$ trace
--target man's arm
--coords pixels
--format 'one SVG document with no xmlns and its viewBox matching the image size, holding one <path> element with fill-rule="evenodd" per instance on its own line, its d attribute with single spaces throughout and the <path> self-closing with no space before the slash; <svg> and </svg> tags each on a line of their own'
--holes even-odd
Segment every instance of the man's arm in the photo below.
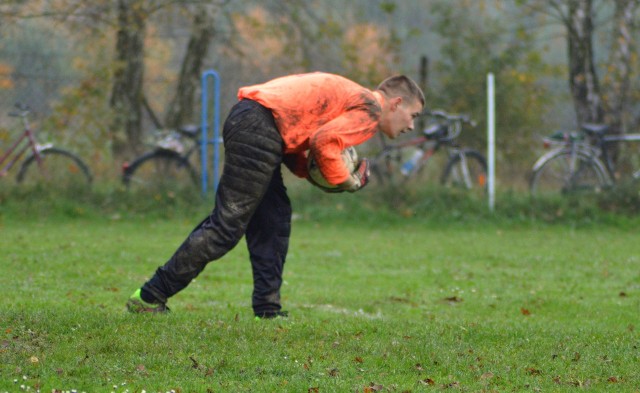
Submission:
<svg viewBox="0 0 640 393">
<path fill-rule="evenodd" d="M 351 172 L 350 174 L 342 159 L 342 151 L 349 146 L 359 145 L 374 136 L 377 130 L 377 119 L 373 118 L 370 113 L 364 110 L 352 110 L 344 113 L 340 116 L 323 125 L 310 139 L 310 149 L 323 176 L 329 183 L 339 185 L 346 182 L 350 182 Z"/>
</svg>

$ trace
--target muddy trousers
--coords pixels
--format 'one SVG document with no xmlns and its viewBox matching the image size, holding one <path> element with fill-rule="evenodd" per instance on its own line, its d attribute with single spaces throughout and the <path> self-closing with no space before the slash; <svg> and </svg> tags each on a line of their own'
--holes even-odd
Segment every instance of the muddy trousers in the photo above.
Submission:
<svg viewBox="0 0 640 393">
<path fill-rule="evenodd" d="M 143 291 L 163 302 L 187 286 L 205 267 L 209 262 L 219 259 L 234 247 L 245 234 L 253 275 L 254 287 L 252 297 L 252 307 L 256 314 L 279 311 L 281 307 L 280 300 L 280 289 L 291 229 L 291 207 L 282 178 L 281 168 L 283 153 L 283 142 L 270 111 L 254 101 L 242 100 L 233 107 L 224 125 L 223 134 L 225 152 L 224 167 L 217 190 L 214 210 L 191 233 L 165 265 L 158 268 L 152 278 L 144 284 Z"/>
</svg>

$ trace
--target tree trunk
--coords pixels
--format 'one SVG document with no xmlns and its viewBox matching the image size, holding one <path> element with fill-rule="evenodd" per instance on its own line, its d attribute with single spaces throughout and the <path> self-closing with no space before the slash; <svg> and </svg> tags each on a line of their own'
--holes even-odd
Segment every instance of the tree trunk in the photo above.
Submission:
<svg viewBox="0 0 640 393">
<path fill-rule="evenodd" d="M 624 115 L 629 113 L 628 106 L 632 54 L 634 46 L 631 31 L 633 24 L 633 18 L 635 11 L 639 4 L 639 0 L 617 0 L 616 5 L 613 36 L 613 40 L 611 59 L 609 63 L 609 71 L 605 81 L 607 86 L 607 123 L 611 125 L 615 133 L 627 133 L 629 119 Z"/>
<path fill-rule="evenodd" d="M 199 7 L 194 14 L 193 25 L 193 29 L 188 44 L 186 53 L 183 59 L 178 83 L 175 94 L 168 108 L 165 118 L 165 126 L 169 128 L 175 128 L 185 124 L 194 123 L 194 104 L 202 70 L 202 66 L 207 54 L 208 48 L 214 34 L 214 30 L 213 26 L 214 22 L 212 14 L 204 7 Z"/>
<path fill-rule="evenodd" d="M 144 71 L 144 60 L 145 14 L 142 0 L 117 0 L 119 29 L 117 33 L 116 52 L 116 61 L 110 104 L 113 115 L 111 127 L 114 158 L 124 158 L 131 154 L 136 153 L 141 145 L 141 128 L 142 124 L 143 96 L 142 90 Z"/>
<path fill-rule="evenodd" d="M 593 43 L 592 0 L 568 0 L 569 12 L 567 23 L 568 35 L 569 73 L 569 82 L 577 117 L 578 124 L 589 123 L 600 123 L 604 121 L 604 112 L 602 104 L 600 89 L 594 63 Z"/>
</svg>

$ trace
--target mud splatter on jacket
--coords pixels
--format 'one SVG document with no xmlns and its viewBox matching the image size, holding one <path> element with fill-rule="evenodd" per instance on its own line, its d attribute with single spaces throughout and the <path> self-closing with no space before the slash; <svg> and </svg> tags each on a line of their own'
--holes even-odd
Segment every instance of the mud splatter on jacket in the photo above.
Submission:
<svg viewBox="0 0 640 393">
<path fill-rule="evenodd" d="M 307 177 L 306 160 L 308 150 L 313 154 L 323 175 L 330 183 L 339 184 L 347 180 L 349 173 L 341 158 L 341 151 L 348 147 L 360 144 L 371 138 L 377 132 L 383 98 L 381 94 L 367 89 L 343 77 L 332 74 L 318 72 L 314 73 L 285 76 L 262 84 L 239 88 L 238 99 L 251 99 L 270 109 L 285 143 L 285 163 L 293 173 L 300 177 Z"/>
</svg>

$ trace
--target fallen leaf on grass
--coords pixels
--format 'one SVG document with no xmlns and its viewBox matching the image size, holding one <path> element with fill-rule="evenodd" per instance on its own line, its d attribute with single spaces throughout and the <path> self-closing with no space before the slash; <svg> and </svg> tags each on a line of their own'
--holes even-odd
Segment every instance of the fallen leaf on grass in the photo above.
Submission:
<svg viewBox="0 0 640 393">
<path fill-rule="evenodd" d="M 144 376 L 148 376 L 147 370 L 146 369 L 144 365 L 140 364 L 137 366 L 136 367 L 136 371 L 142 375 Z"/>
<path fill-rule="evenodd" d="M 384 389 L 383 385 L 377 384 L 376 384 L 372 382 L 370 385 L 365 387 L 364 390 L 365 393 L 370 393 L 374 392 L 381 391 Z"/>
<path fill-rule="evenodd" d="M 612 383 L 616 383 L 619 382 L 618 378 L 614 376 L 613 376 L 609 378 L 608 377 L 608 382 Z"/>
<path fill-rule="evenodd" d="M 459 297 L 455 296 L 451 296 L 453 297 L 448 297 L 444 299 L 446 301 L 450 303 L 459 303 L 463 301 L 463 299 Z"/>
<path fill-rule="evenodd" d="M 534 368 L 527 368 L 526 370 L 527 374 L 534 376 L 537 376 L 542 374 L 542 371 Z"/>
<path fill-rule="evenodd" d="M 311 387 L 308 389 L 308 393 L 319 393 L 319 387 Z"/>
<path fill-rule="evenodd" d="M 423 380 L 420 380 L 420 383 L 426 385 L 432 386 L 435 385 L 435 381 L 434 380 L 430 378 L 427 378 Z"/>
<path fill-rule="evenodd" d="M 623 291 L 622 290 L 619 294 L 620 297 L 627 297 L 627 294 Z"/>
<path fill-rule="evenodd" d="M 358 356 L 356 356 L 354 360 L 355 362 L 359 363 L 363 363 L 363 358 Z"/>
<path fill-rule="evenodd" d="M 531 314 L 531 313 L 528 309 L 524 308 L 520 308 L 522 309 L 520 310 L 522 315 L 526 316 L 530 316 Z"/>
<path fill-rule="evenodd" d="M 329 369 L 328 374 L 330 376 L 335 377 L 339 375 L 339 370 L 336 368 L 334 368 L 330 370 Z"/>
</svg>

